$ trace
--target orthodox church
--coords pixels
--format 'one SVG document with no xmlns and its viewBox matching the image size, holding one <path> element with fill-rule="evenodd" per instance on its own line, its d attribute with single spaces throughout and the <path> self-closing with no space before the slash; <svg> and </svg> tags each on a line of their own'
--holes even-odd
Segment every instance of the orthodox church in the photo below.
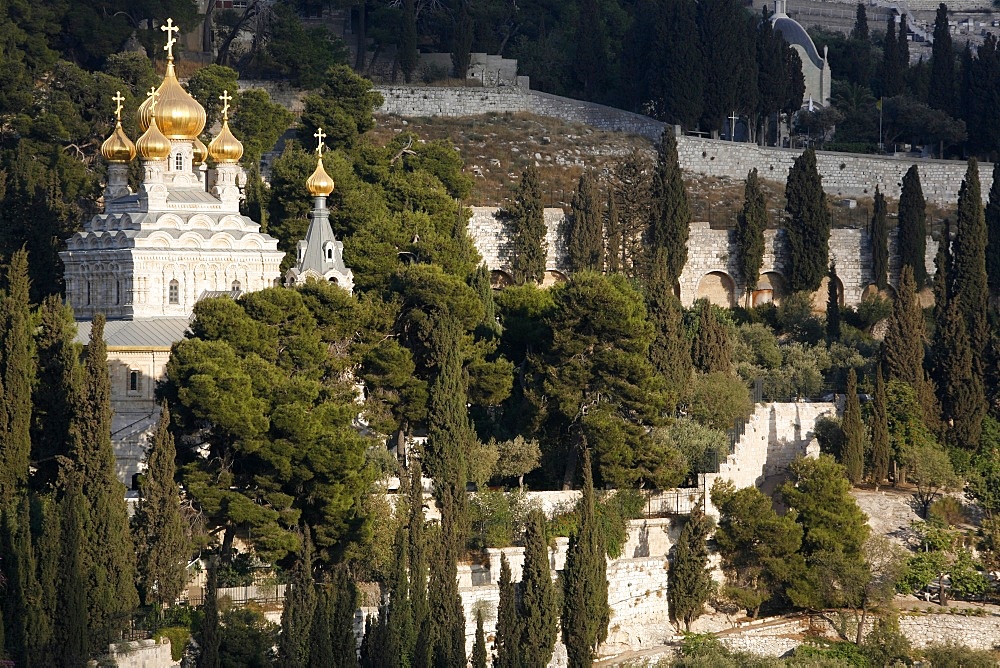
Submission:
<svg viewBox="0 0 1000 668">
<path fill-rule="evenodd" d="M 162 378 L 172 344 L 185 336 L 196 302 L 207 297 L 237 296 L 281 284 L 280 265 L 284 255 L 276 239 L 260 231 L 260 225 L 239 212 L 246 175 L 239 163 L 244 148 L 228 127 L 230 94 L 224 91 L 221 129 L 207 147 L 198 139 L 206 124 L 206 111 L 177 81 L 172 48 L 177 27 L 169 19 L 162 29 L 167 32 L 167 68 L 160 87 L 152 90 L 137 112 L 142 135 L 133 144 L 121 126 L 123 96 L 116 94 L 116 127 L 100 148 L 108 167 L 103 210 L 67 241 L 66 250 L 60 253 L 65 266 L 66 300 L 76 313 L 79 343 L 88 342 L 93 317 L 106 315 L 105 338 L 108 347 L 113 413 L 112 436 L 119 478 L 130 486 L 143 464 L 150 436 L 160 413 L 155 397 L 155 383 Z M 297 264 L 287 274 L 287 284 L 301 283 L 310 278 L 333 281 L 351 291 L 354 277 L 342 262 L 343 243 L 334 239 L 325 202 L 335 185 L 323 167 L 321 130 L 316 169 L 305 185 L 315 202 L 306 239 L 299 242 Z M 137 157 L 142 165 L 142 179 L 135 193 L 128 186 L 129 165 Z"/>
<path fill-rule="evenodd" d="M 831 94 L 832 76 L 828 60 L 826 46 L 821 56 L 812 39 L 802 25 L 787 15 L 787 0 L 774 0 L 774 12 L 771 17 L 772 29 L 781 33 L 786 42 L 798 53 L 801 62 L 805 86 L 803 105 L 808 105 L 810 111 L 816 106 L 829 107 Z"/>
</svg>

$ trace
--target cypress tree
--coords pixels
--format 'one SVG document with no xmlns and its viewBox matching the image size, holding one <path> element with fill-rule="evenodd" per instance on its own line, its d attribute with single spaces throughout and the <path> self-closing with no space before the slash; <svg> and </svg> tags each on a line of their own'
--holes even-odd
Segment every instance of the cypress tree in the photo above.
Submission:
<svg viewBox="0 0 1000 668">
<path fill-rule="evenodd" d="M 492 339 L 499 337 L 503 330 L 497 319 L 496 310 L 496 305 L 490 280 L 490 271 L 485 264 L 480 264 L 473 273 L 469 283 L 476 292 L 484 308 L 484 314 L 482 322 L 476 332 L 481 338 Z"/>
<path fill-rule="evenodd" d="M 666 260 L 667 278 L 671 284 L 679 278 L 687 259 L 688 251 L 687 247 L 691 218 L 691 214 L 678 160 L 676 140 L 669 126 L 661 135 L 656 166 L 653 175 L 650 197 L 648 235 L 649 251 L 648 262 L 661 258 Z M 663 249 L 664 253 L 658 254 L 659 249 Z"/>
<path fill-rule="evenodd" d="M 870 39 L 869 29 L 865 4 L 858 2 L 856 10 L 856 20 L 850 38 L 866 42 Z"/>
<path fill-rule="evenodd" d="M 386 608 L 383 604 L 379 609 L 377 616 L 369 615 L 366 621 L 364 638 L 360 647 L 360 668 L 379 668 L 390 665 L 386 653 L 387 623 Z M 336 661 L 335 665 L 339 665 Z"/>
<path fill-rule="evenodd" d="M 394 547 L 397 557 L 393 563 L 387 617 L 388 634 L 386 644 L 386 655 L 391 665 L 410 666 L 415 635 L 413 615 L 409 597 L 407 546 L 407 526 L 401 522 L 397 530 Z"/>
<path fill-rule="evenodd" d="M 848 374 L 846 392 L 846 403 L 842 426 L 844 434 L 844 442 L 842 462 L 846 470 L 848 479 L 853 485 L 857 485 L 861 480 L 864 472 L 865 430 L 861 418 L 860 405 L 858 395 L 856 371 L 852 367 Z"/>
<path fill-rule="evenodd" d="M 27 252 L 22 248 L 13 254 L 7 269 L 7 289 L 2 301 L 2 349 L 0 353 L 0 371 L 2 375 L 2 400 L 0 404 L 4 413 L 0 418 L 0 508 L 14 508 L 27 486 L 31 450 L 32 388 L 36 374 L 32 333 L 34 329 L 30 309 L 30 287 Z"/>
<path fill-rule="evenodd" d="M 583 451 L 583 493 L 579 506 L 580 518 L 578 528 L 570 537 L 563 577 L 564 592 L 561 625 L 563 640 L 566 646 L 569 666 L 574 667 L 591 665 L 592 656 L 599 644 L 606 638 L 610 614 L 606 568 L 606 552 L 597 524 L 591 460 L 589 449 Z"/>
<path fill-rule="evenodd" d="M 697 126 L 703 108 L 705 67 L 701 55 L 698 26 L 696 21 L 697 5 L 693 0 L 679 0 L 668 3 L 654 3 L 653 49 L 643 54 L 644 59 L 640 67 L 646 70 L 649 78 L 649 100 L 653 116 L 670 124 L 678 124 L 686 128 L 693 128 Z"/>
<path fill-rule="evenodd" d="M 578 0 L 578 11 L 574 42 L 575 50 L 572 68 L 585 100 L 596 100 L 602 92 L 607 65 L 606 40 L 599 5 L 596 0 Z"/>
<path fill-rule="evenodd" d="M 933 108 L 941 110 L 953 115 L 955 108 L 955 57 L 948 19 L 948 7 L 942 2 L 936 12 L 933 35 L 932 53 L 930 67 L 930 78 L 928 88 L 928 105 Z"/>
<path fill-rule="evenodd" d="M 286 592 L 281 619 L 281 634 L 279 640 L 279 657 L 281 666 L 285 668 L 304 668 L 309 665 L 310 647 L 310 638 L 315 616 L 317 612 L 316 589 L 312 573 L 313 549 L 309 526 L 303 528 L 302 550 L 291 572 L 291 577 Z M 325 610 L 320 610 L 318 614 L 323 614 Z"/>
<path fill-rule="evenodd" d="M 620 273 L 624 269 L 622 261 L 623 245 L 623 238 L 622 225 L 620 220 L 617 199 L 612 189 L 609 189 L 605 227 L 605 233 L 607 240 L 606 261 L 607 273 L 612 274 Z"/>
<path fill-rule="evenodd" d="M 655 336 L 649 348 L 649 358 L 656 372 L 665 382 L 665 389 L 669 397 L 668 404 L 675 405 L 685 390 L 690 379 L 692 370 L 691 347 L 683 321 L 683 311 L 680 301 L 675 295 L 666 275 L 665 262 L 655 261 L 653 274 L 647 287 L 646 296 L 649 319 L 654 326 Z"/>
<path fill-rule="evenodd" d="M 897 243 L 901 266 L 912 267 L 916 290 L 920 291 L 926 283 L 927 275 L 925 263 L 926 241 L 926 203 L 923 196 L 917 165 L 912 165 L 904 175 L 899 205 L 899 217 Z"/>
<path fill-rule="evenodd" d="M 331 589 L 328 583 L 323 585 L 315 585 L 315 594 L 316 602 L 310 632 L 309 663 L 310 668 L 327 668 L 334 665 L 334 658 L 330 625 L 332 603 L 331 598 Z"/>
<path fill-rule="evenodd" d="M 871 476 L 876 489 L 887 479 L 891 454 L 891 448 L 888 427 L 888 412 L 886 390 L 881 365 L 876 365 L 876 374 L 875 393 L 873 401 L 872 426 L 872 449 Z"/>
<path fill-rule="evenodd" d="M 987 229 L 986 265 L 989 289 L 993 295 L 1000 294 L 1000 159 L 994 163 L 993 172 L 993 180 L 989 194 L 989 199 L 985 212 L 985 221 Z"/>
<path fill-rule="evenodd" d="M 56 503 L 54 493 L 43 496 L 35 496 L 33 500 L 32 524 L 41 528 L 36 537 L 35 548 L 39 589 L 38 605 L 43 619 L 48 624 L 38 638 L 38 647 L 37 662 L 42 665 L 57 665 L 56 640 L 53 634 L 57 621 L 57 609 L 62 592 L 60 586 L 64 563 L 62 559 L 64 548 L 61 527 L 60 506 Z"/>
<path fill-rule="evenodd" d="M 524 540 L 525 547 L 523 572 L 521 586 L 521 642 L 524 664 L 534 666 L 547 666 L 552 656 L 556 640 L 559 616 L 556 594 L 550 573 L 544 514 L 536 509 L 530 513 L 526 524 Z"/>
<path fill-rule="evenodd" d="M 873 215 L 869 230 L 869 235 L 872 252 L 872 263 L 873 281 L 879 290 L 885 290 L 888 285 L 889 262 L 888 239 L 887 206 L 884 195 L 877 186 L 874 198 Z"/>
<path fill-rule="evenodd" d="M 982 204 L 978 164 L 975 158 L 970 158 L 965 178 L 960 188 L 956 224 L 955 237 L 953 242 L 951 283 L 954 296 L 959 299 L 964 316 L 973 356 L 973 373 L 982 376 L 985 368 L 983 356 L 989 345 L 989 328 L 987 316 L 989 298 L 985 256 L 987 241 L 987 233 Z"/>
<path fill-rule="evenodd" d="M 46 632 L 49 620 L 45 619 L 39 601 L 41 592 L 37 578 L 35 554 L 32 543 L 29 499 L 23 494 L 19 504 L 7 508 L 3 513 L 3 536 L 4 558 L 2 563 L 6 579 L 3 603 L 4 623 L 10 658 L 19 666 L 41 665 L 40 654 L 48 640 Z"/>
<path fill-rule="evenodd" d="M 546 227 L 538 172 L 532 163 L 522 173 L 515 200 L 509 208 L 505 210 L 503 217 L 509 221 L 511 232 L 510 265 L 514 281 L 519 285 L 529 282 L 540 282 L 544 277 L 546 258 Z"/>
<path fill-rule="evenodd" d="M 124 499 L 124 487 L 117 477 L 111 439 L 110 377 L 108 370 L 106 346 L 103 338 L 104 316 L 99 314 L 93 321 L 85 364 L 82 402 L 78 424 L 79 438 L 75 452 L 77 463 L 83 476 L 83 494 L 87 501 L 89 522 L 87 529 L 88 613 L 92 646 L 101 647 L 115 641 L 120 631 L 128 624 L 130 615 L 139 603 L 136 587 L 136 553 L 129 531 L 128 517 Z"/>
<path fill-rule="evenodd" d="M 59 665 L 74 668 L 84 665 L 89 657 L 86 557 L 86 542 L 87 508 L 77 475 L 70 472 L 63 498 L 60 504 L 62 547 L 60 575 L 53 632 L 55 654 L 60 660 Z"/>
<path fill-rule="evenodd" d="M 221 659 L 220 654 L 221 640 L 219 620 L 217 580 L 217 567 L 213 560 L 209 566 L 202 615 L 202 621 L 200 643 L 201 651 L 198 661 L 198 668 L 221 668 Z"/>
<path fill-rule="evenodd" d="M 431 625 L 432 657 L 434 666 L 441 667 L 463 665 L 466 659 L 465 650 L 465 624 L 464 613 L 457 583 L 457 560 L 464 541 L 459 541 L 458 519 L 456 515 L 457 503 L 452 497 L 457 492 L 453 486 L 444 486 L 438 495 L 441 511 L 441 540 L 437 543 L 430 566 L 430 574 L 428 592 L 429 613 Z M 464 489 L 457 493 L 464 496 Z"/>
<path fill-rule="evenodd" d="M 947 302 L 941 326 L 937 381 L 941 398 L 942 418 L 945 424 L 949 425 L 948 437 L 951 444 L 961 448 L 975 450 L 978 445 L 982 430 L 982 422 L 986 412 L 986 403 L 982 378 L 973 369 L 974 358 L 965 324 L 960 297 L 955 297 Z"/>
<path fill-rule="evenodd" d="M 354 631 L 354 622 L 358 596 L 356 587 L 345 565 L 340 564 L 332 570 L 332 579 L 330 591 L 331 601 L 329 606 L 331 643 L 334 661 L 331 665 L 335 668 L 356 668 L 358 664 Z M 385 645 L 379 643 L 380 648 Z"/>
<path fill-rule="evenodd" d="M 476 629 L 475 638 L 471 660 L 472 668 L 486 668 L 488 659 L 483 622 L 483 615 L 481 610 L 476 610 Z"/>
<path fill-rule="evenodd" d="M 181 593 L 187 581 L 186 565 L 190 550 L 190 545 L 181 513 L 179 490 L 174 478 L 176 452 L 173 438 L 169 431 L 170 414 L 164 403 L 152 445 L 147 457 L 148 468 L 140 480 L 140 498 L 133 521 L 137 538 L 137 563 L 139 575 L 139 586 L 145 603 L 158 608 L 173 603 Z"/>
<path fill-rule="evenodd" d="M 454 20 L 452 38 L 451 59 L 455 77 L 464 81 L 468 76 L 471 61 L 471 51 L 474 35 L 475 23 L 467 1 L 460 1 L 457 16 Z"/>
<path fill-rule="evenodd" d="M 710 303 L 705 298 L 698 301 L 699 313 L 698 330 L 692 345 L 692 361 L 695 369 L 703 373 L 729 373 L 731 369 L 730 346 L 725 328 L 718 319 Z"/>
<path fill-rule="evenodd" d="M 430 628 L 427 594 L 428 562 L 427 563 L 423 507 L 423 490 L 419 460 L 413 457 L 410 464 L 408 543 L 407 547 L 409 568 L 410 603 L 412 611 L 413 625 L 416 641 L 411 648 L 414 668 L 429 666 Z"/>
<path fill-rule="evenodd" d="M 604 238 L 602 216 L 600 209 L 599 195 L 593 175 L 590 171 L 584 171 L 579 180 L 577 190 L 573 197 L 571 223 L 567 238 L 567 257 L 571 271 L 602 271 L 604 266 Z"/>
<path fill-rule="evenodd" d="M 703 611 L 703 607 L 711 592 L 712 583 L 708 566 L 708 551 L 706 541 L 712 527 L 712 521 L 696 506 L 682 530 L 675 548 L 668 575 L 668 601 L 670 620 L 680 627 L 682 623 L 686 631 L 690 631 L 690 625 Z"/>
<path fill-rule="evenodd" d="M 512 581 L 510 568 L 505 554 L 501 553 L 501 564 L 499 582 L 499 595 L 498 614 L 495 639 L 496 658 L 494 662 L 494 668 L 519 668 L 522 664 L 521 655 L 519 618 L 517 606 L 515 585 Z"/>
<path fill-rule="evenodd" d="M 810 147 L 798 157 L 790 169 L 786 187 L 786 211 L 788 215 L 785 227 L 789 261 L 788 272 L 788 285 L 793 292 L 804 291 L 813 292 L 818 288 L 827 270 L 830 229 L 830 219 L 820 177 L 817 170 L 815 152 Z"/>
<path fill-rule="evenodd" d="M 888 380 L 901 380 L 916 388 L 924 383 L 923 359 L 924 355 L 924 327 L 923 316 L 916 298 L 912 266 L 906 265 L 902 270 L 886 332 L 882 347 L 882 355 Z"/>
<path fill-rule="evenodd" d="M 900 23 L 897 38 L 898 42 L 897 55 L 899 59 L 899 70 L 903 78 L 904 90 L 901 92 L 905 92 L 906 73 L 909 67 L 909 49 L 907 17 L 904 13 L 900 17 Z"/>
<path fill-rule="evenodd" d="M 840 338 L 841 330 L 840 303 L 840 285 L 836 270 L 835 262 L 831 261 L 829 270 L 828 281 L 828 296 L 826 308 L 826 333 L 828 338 L 832 341 Z"/>
<path fill-rule="evenodd" d="M 734 235 L 737 267 L 739 276 L 744 286 L 748 307 L 752 292 L 757 289 L 758 280 L 765 250 L 764 233 L 767 223 L 766 197 L 760 186 L 757 169 L 755 168 L 749 172 L 745 183 L 743 208 L 737 219 L 737 223 Z"/>
<path fill-rule="evenodd" d="M 882 95 L 887 98 L 902 94 L 903 90 L 903 73 L 900 66 L 901 62 L 899 55 L 899 45 L 896 34 L 896 26 L 894 17 L 890 16 L 887 25 L 883 43 L 883 68 Z"/>
<path fill-rule="evenodd" d="M 399 37 L 398 58 L 400 67 L 403 73 L 405 83 L 410 83 L 419 60 L 419 55 L 417 45 L 417 33 L 415 0 L 403 0 L 402 9 L 402 25 Z"/>
</svg>

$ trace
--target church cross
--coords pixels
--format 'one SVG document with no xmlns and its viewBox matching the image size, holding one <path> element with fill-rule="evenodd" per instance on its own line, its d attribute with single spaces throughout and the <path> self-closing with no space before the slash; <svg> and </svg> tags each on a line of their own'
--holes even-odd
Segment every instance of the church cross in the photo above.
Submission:
<svg viewBox="0 0 1000 668">
<path fill-rule="evenodd" d="M 735 125 L 739 118 L 736 114 L 735 109 L 731 116 L 727 119 L 731 121 L 731 125 L 730 140 L 735 142 Z"/>
<path fill-rule="evenodd" d="M 317 152 L 320 158 L 322 157 L 323 143 L 323 139 L 328 135 L 323 132 L 322 128 L 318 128 L 316 133 L 314 133 L 314 137 L 318 138 Z"/>
<path fill-rule="evenodd" d="M 233 98 L 228 94 L 228 90 L 224 90 L 222 95 L 219 96 L 219 98 L 223 103 L 223 107 L 221 112 L 224 120 L 228 120 L 229 103 Z"/>
<path fill-rule="evenodd" d="M 121 112 L 123 108 L 123 103 L 125 99 L 121 94 L 120 91 L 116 91 L 116 95 L 112 97 L 112 100 L 116 102 L 116 106 L 115 113 L 117 122 L 120 122 L 121 118 Z"/>
<path fill-rule="evenodd" d="M 159 95 L 158 91 L 155 87 L 151 87 L 151 88 L 147 95 L 150 101 L 150 112 L 155 111 L 156 99 Z"/>
<path fill-rule="evenodd" d="M 160 29 L 166 32 L 168 37 L 164 49 L 168 54 L 168 60 L 172 61 L 173 59 L 172 47 L 176 40 L 172 33 L 177 33 L 180 27 L 173 25 L 172 18 L 168 18 L 165 25 L 161 25 Z"/>
</svg>

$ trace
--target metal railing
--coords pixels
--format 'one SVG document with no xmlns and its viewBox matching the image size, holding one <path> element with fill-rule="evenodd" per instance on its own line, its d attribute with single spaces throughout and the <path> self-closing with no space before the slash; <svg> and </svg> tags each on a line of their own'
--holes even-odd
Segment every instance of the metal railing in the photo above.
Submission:
<svg viewBox="0 0 1000 668">
<path fill-rule="evenodd" d="M 672 515 L 686 515 L 691 513 L 694 508 L 701 506 L 699 502 L 703 497 L 699 488 L 679 488 L 665 491 L 648 497 L 645 512 L 645 517 L 660 517 Z"/>
</svg>

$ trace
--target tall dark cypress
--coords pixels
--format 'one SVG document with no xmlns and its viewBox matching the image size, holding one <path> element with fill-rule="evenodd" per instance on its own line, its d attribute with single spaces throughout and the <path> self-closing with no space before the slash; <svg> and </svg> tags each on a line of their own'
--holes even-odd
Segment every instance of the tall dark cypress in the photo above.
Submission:
<svg viewBox="0 0 1000 668">
<path fill-rule="evenodd" d="M 6 294 L 3 298 L 0 362 L 3 390 L 1 405 L 4 413 L 0 430 L 0 507 L 13 507 L 27 486 L 31 450 L 32 390 L 36 373 L 32 335 L 34 324 L 31 318 L 27 252 L 22 249 L 13 254 L 7 269 Z"/>
<path fill-rule="evenodd" d="M 712 521 L 697 506 L 690 515 L 682 530 L 673 554 L 668 575 L 668 602 L 670 618 L 679 628 L 682 624 L 685 631 L 689 631 L 691 623 L 702 614 L 704 605 L 710 596 L 712 584 L 708 563 L 708 551 L 706 540 L 712 529 Z"/>
<path fill-rule="evenodd" d="M 856 9 L 856 18 L 854 26 L 850 35 L 852 39 L 859 40 L 866 42 L 870 39 L 869 28 L 865 4 L 858 2 Z"/>
<path fill-rule="evenodd" d="M 593 175 L 590 171 L 584 171 L 579 180 L 577 190 L 573 197 L 571 221 L 567 239 L 567 257 L 571 271 L 602 271 L 604 264 L 604 237 L 601 207 L 598 190 Z"/>
<path fill-rule="evenodd" d="M 39 528 L 36 536 L 35 547 L 39 593 L 37 604 L 43 619 L 47 621 L 47 627 L 43 629 L 37 643 L 37 662 L 42 665 L 57 665 L 57 639 L 54 634 L 57 623 L 57 611 L 61 595 L 66 593 L 60 590 L 60 580 L 63 576 L 64 567 L 63 554 L 65 548 L 61 528 L 61 508 L 56 502 L 54 492 L 43 496 L 33 497 L 32 518 L 32 525 Z"/>
<path fill-rule="evenodd" d="M 10 657 L 19 666 L 42 665 L 39 660 L 45 644 L 49 620 L 44 618 L 44 611 L 39 607 L 40 588 L 37 578 L 35 553 L 32 542 L 29 498 L 22 495 L 20 502 L 4 510 L 2 527 L 4 556 L 2 564 L 6 581 L 2 599 L 6 640 Z"/>
<path fill-rule="evenodd" d="M 613 190 L 609 188 L 605 225 L 606 244 L 606 265 L 607 273 L 614 274 L 621 272 L 624 268 L 622 260 L 623 246 L 623 233 L 616 196 Z"/>
<path fill-rule="evenodd" d="M 702 113 L 704 90 L 704 65 L 699 40 L 699 33 L 696 19 L 697 3 L 692 0 L 676 0 L 671 2 L 655 3 L 651 19 L 653 23 L 652 49 L 644 55 L 643 69 L 647 70 L 649 81 L 649 97 L 653 116 L 670 124 L 678 124 L 686 128 L 695 128 Z"/>
<path fill-rule="evenodd" d="M 649 349 L 650 360 L 655 370 L 665 382 L 669 400 L 674 406 L 685 390 L 690 379 L 692 370 L 691 347 L 683 321 L 683 310 L 679 299 L 674 295 L 673 286 L 668 280 L 666 273 L 665 262 L 654 261 L 654 270 L 646 290 L 647 309 L 650 321 L 654 326 L 655 335 Z"/>
<path fill-rule="evenodd" d="M 402 4 L 402 23 L 399 36 L 398 55 L 399 64 L 402 71 L 405 83 L 410 83 L 414 72 L 419 61 L 419 54 L 417 44 L 417 33 L 415 0 L 404 0 Z"/>
<path fill-rule="evenodd" d="M 798 157 L 790 169 L 786 187 L 786 211 L 788 215 L 785 226 L 785 236 L 788 247 L 788 285 L 793 292 L 804 291 L 813 292 L 818 288 L 827 271 L 831 222 L 821 181 L 817 168 L 814 149 L 809 148 Z"/>
<path fill-rule="evenodd" d="M 899 215 L 897 245 L 901 266 L 908 266 L 912 268 L 916 291 L 920 291 L 926 285 L 927 275 L 925 262 L 926 242 L 926 202 L 923 195 L 917 165 L 912 165 L 904 175 L 899 205 Z"/>
<path fill-rule="evenodd" d="M 521 642 L 524 664 L 531 666 L 547 666 L 552 656 L 556 640 L 559 616 L 556 593 L 550 574 L 548 546 L 544 514 L 537 510 L 529 514 L 526 524 L 524 540 L 525 547 L 523 572 L 521 586 Z"/>
<path fill-rule="evenodd" d="M 83 492 L 88 504 L 87 551 L 88 591 L 88 616 L 92 645 L 103 646 L 118 639 L 119 632 L 127 626 L 138 603 L 136 585 L 136 553 L 129 530 L 128 517 L 124 499 L 124 486 L 117 478 L 111 439 L 110 379 L 104 337 L 104 315 L 98 315 L 92 323 L 84 370 L 83 393 L 78 430 L 79 438 L 74 455 L 82 476 Z"/>
<path fill-rule="evenodd" d="M 281 619 L 281 633 L 279 639 L 279 657 L 283 668 L 306 668 L 309 664 L 311 632 L 316 611 L 316 587 L 312 573 L 313 549 L 309 526 L 303 528 L 302 550 L 291 571 L 291 579 L 286 590 Z"/>
<path fill-rule="evenodd" d="M 591 666 L 591 658 L 599 645 L 606 638 L 610 616 L 606 570 L 606 553 L 597 523 L 590 451 L 585 448 L 582 461 L 583 479 L 583 494 L 579 506 L 580 518 L 577 531 L 571 535 L 562 579 L 564 588 L 561 622 L 562 635 L 567 651 L 570 667 Z"/>
<path fill-rule="evenodd" d="M 757 169 L 755 168 L 749 172 L 745 183 L 743 208 L 738 216 L 734 237 L 736 260 L 740 280 L 743 284 L 749 307 L 752 292 L 756 290 L 765 249 L 764 234 L 767 223 L 766 199 L 759 180 Z"/>
<path fill-rule="evenodd" d="M 495 640 L 496 658 L 494 662 L 494 668 L 519 668 L 522 664 L 521 658 L 520 629 L 515 588 L 506 556 L 502 552 L 499 581 L 499 599 Z"/>
<path fill-rule="evenodd" d="M 310 631 L 309 668 L 327 668 L 334 665 L 334 658 L 330 625 L 333 595 L 329 584 L 316 585 L 316 603 Z"/>
<path fill-rule="evenodd" d="M 841 293 L 839 277 L 837 275 L 835 262 L 831 260 L 828 278 L 828 295 L 826 309 L 826 335 L 832 341 L 840 338 L 841 330 L 841 322 L 840 307 Z"/>
<path fill-rule="evenodd" d="M 468 77 L 471 60 L 471 50 L 475 31 L 474 19 L 467 2 L 460 0 L 458 13 L 454 20 L 452 36 L 451 55 L 454 76 L 459 79 L 464 80 Z"/>
<path fill-rule="evenodd" d="M 904 14 L 900 16 L 900 23 L 897 38 L 898 42 L 897 55 L 899 59 L 899 64 L 900 70 L 903 75 L 904 87 L 905 89 L 905 75 L 909 67 L 909 46 L 908 35 L 907 16 Z"/>
<path fill-rule="evenodd" d="M 882 80 L 882 87 L 881 94 L 885 97 L 890 97 L 902 94 L 904 86 L 903 75 L 899 53 L 899 45 L 896 34 L 896 25 L 894 17 L 890 15 L 887 25 L 883 43 Z"/>
<path fill-rule="evenodd" d="M 457 494 L 465 495 L 464 489 L 458 491 L 452 486 L 445 486 L 438 494 L 441 511 L 441 539 L 435 546 L 431 563 L 428 590 L 429 616 L 431 624 L 430 638 L 433 644 L 432 657 L 434 666 L 442 668 L 464 664 L 466 659 L 465 650 L 465 624 L 464 611 L 457 583 L 457 560 L 465 540 L 459 540 L 460 530 L 457 526 L 460 522 L 456 515 L 457 503 L 453 497 Z"/>
<path fill-rule="evenodd" d="M 987 316 L 989 297 L 986 264 L 987 233 L 982 204 L 978 164 L 975 158 L 970 158 L 965 178 L 960 188 L 955 234 L 952 253 L 952 284 L 954 296 L 959 299 L 964 316 L 973 356 L 973 373 L 982 376 L 985 368 L 983 356 L 989 345 L 989 328 Z"/>
<path fill-rule="evenodd" d="M 882 347 L 882 355 L 888 380 L 900 380 L 916 387 L 924 383 L 923 359 L 924 355 L 924 325 L 923 316 L 916 298 L 912 267 L 907 265 L 903 267 L 885 337 Z"/>
<path fill-rule="evenodd" d="M 354 621 L 357 608 L 358 592 L 345 564 L 339 564 L 332 570 L 331 585 L 331 600 L 329 604 L 331 644 L 334 660 L 331 668 L 357 668 L 358 662 L 355 647 Z"/>
<path fill-rule="evenodd" d="M 409 570 L 409 596 L 413 619 L 413 627 L 416 640 L 410 649 L 412 653 L 412 664 L 414 668 L 424 668 L 429 665 L 430 627 L 427 593 L 428 563 L 426 554 L 425 525 L 423 510 L 423 490 L 420 465 L 417 458 L 411 458 L 409 489 L 409 519 L 407 535 L 408 542 L 407 547 Z"/>
<path fill-rule="evenodd" d="M 59 665 L 68 668 L 77 668 L 85 664 L 89 657 L 89 647 L 86 561 L 87 541 L 86 537 L 87 509 L 77 474 L 71 472 L 67 476 L 65 492 L 60 504 L 62 544 L 62 558 L 54 623 L 54 635 L 55 654 L 60 660 Z"/>
<path fill-rule="evenodd" d="M 888 239 L 887 206 L 884 195 L 876 185 L 873 209 L 873 215 L 870 225 L 869 234 L 872 256 L 872 280 L 879 290 L 885 290 L 888 285 L 889 262 Z"/>
<path fill-rule="evenodd" d="M 397 557 L 393 562 L 390 586 L 390 599 L 388 604 L 387 619 L 388 633 L 386 641 L 386 654 L 390 663 L 394 665 L 407 666 L 411 665 L 411 655 L 415 638 L 412 608 L 409 598 L 407 539 L 407 526 L 401 522 L 396 535 L 394 546 Z"/>
<path fill-rule="evenodd" d="M 647 262 L 660 258 L 665 260 L 668 280 L 672 283 L 678 280 L 687 260 L 688 252 L 687 246 L 691 217 L 687 196 L 678 161 L 676 138 L 669 126 L 661 135 L 656 166 L 653 175 L 650 197 L 648 236 L 649 249 Z M 657 254 L 661 248 L 665 253 Z"/>
<path fill-rule="evenodd" d="M 573 68 L 577 81 L 585 99 L 596 100 L 602 95 L 607 65 L 607 44 L 600 12 L 600 6 L 596 0 L 578 0 L 577 26 L 575 30 Z"/>
<path fill-rule="evenodd" d="M 871 430 L 872 428 L 871 479 L 877 489 L 888 476 L 889 466 L 891 455 L 891 447 L 888 428 L 888 411 L 886 391 L 881 365 L 876 366 L 876 374 L 875 393 L 873 402 Z"/>
<path fill-rule="evenodd" d="M 864 472 L 865 429 L 861 419 L 861 415 L 857 384 L 857 378 L 855 370 L 851 368 L 848 374 L 846 390 L 846 401 L 842 427 L 844 435 L 844 444 L 842 458 L 842 463 L 845 467 L 848 479 L 853 485 L 857 485 L 861 480 Z"/>
<path fill-rule="evenodd" d="M 477 329 L 476 333 L 480 338 L 495 339 L 502 333 L 502 328 L 497 318 L 496 305 L 490 280 L 490 271 L 485 263 L 479 265 L 474 272 L 470 280 L 471 287 L 475 290 L 483 305 L 484 311 L 482 323 Z"/>
<path fill-rule="evenodd" d="M 692 345 L 692 361 L 695 369 L 703 373 L 728 373 L 731 369 L 731 361 L 730 346 L 725 328 L 718 319 L 712 306 L 707 300 L 703 299 L 698 301 L 699 311 L 698 330 Z"/>
<path fill-rule="evenodd" d="M 518 284 L 529 282 L 540 282 L 544 276 L 546 257 L 546 228 L 538 170 L 530 163 L 522 174 L 514 202 L 504 212 L 504 216 L 509 222 L 511 229 L 510 263 L 514 281 Z"/>
<path fill-rule="evenodd" d="M 697 3 L 697 20 L 701 42 L 701 53 L 704 70 L 704 100 L 702 112 L 702 129 L 718 130 L 728 126 L 727 117 L 735 111 L 742 114 L 752 114 L 756 109 L 757 75 L 755 44 L 755 20 L 746 12 L 745 5 L 737 0 L 718 0 Z"/>
<path fill-rule="evenodd" d="M 487 653 L 483 620 L 483 615 L 481 610 L 476 610 L 476 627 L 475 638 L 471 660 L 472 668 L 487 668 L 488 655 Z"/>
<path fill-rule="evenodd" d="M 955 98 L 956 84 L 955 57 L 948 18 L 948 7 L 942 2 L 936 12 L 933 35 L 932 53 L 930 67 L 930 79 L 928 87 L 928 104 L 933 108 L 941 110 L 953 115 L 956 109 Z"/>
<path fill-rule="evenodd" d="M 986 267 L 988 278 L 988 283 L 991 294 L 995 296 L 1000 294 L 1000 159 L 994 162 L 993 173 L 993 179 L 989 195 L 989 200 L 985 210 L 985 221 L 987 228 Z"/>
<path fill-rule="evenodd" d="M 960 297 L 955 296 L 946 306 L 940 336 L 941 346 L 937 378 L 942 407 L 942 419 L 948 427 L 948 440 L 954 446 L 974 451 L 978 446 L 982 431 L 982 422 L 986 412 L 986 403 L 982 377 L 973 371 L 974 357 L 967 331 Z"/>
</svg>

